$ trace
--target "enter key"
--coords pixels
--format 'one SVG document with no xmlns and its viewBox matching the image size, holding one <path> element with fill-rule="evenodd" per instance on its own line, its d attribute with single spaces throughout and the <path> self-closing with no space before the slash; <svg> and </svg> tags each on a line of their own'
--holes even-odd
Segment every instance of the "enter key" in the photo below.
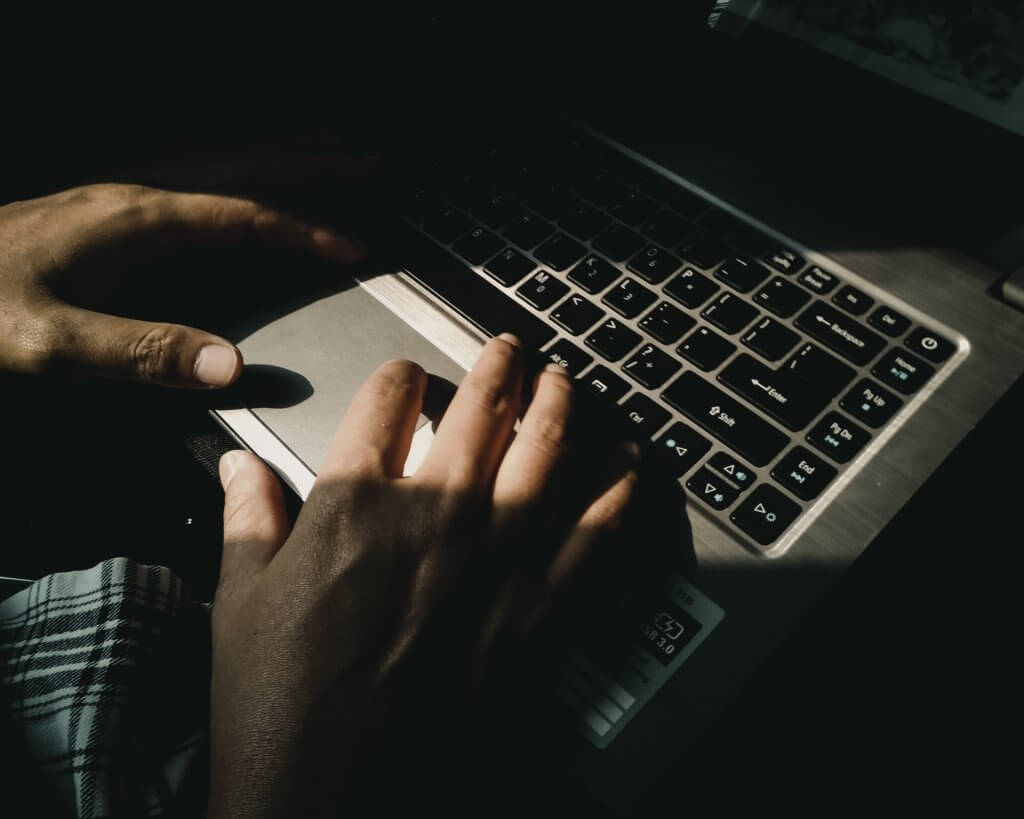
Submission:
<svg viewBox="0 0 1024 819">
<path fill-rule="evenodd" d="M 784 371 L 775 371 L 747 354 L 741 354 L 717 376 L 721 382 L 776 419 L 789 429 L 796 431 L 804 428 L 822 411 L 832 398 L 828 390 L 811 382 L 796 378 Z"/>
</svg>

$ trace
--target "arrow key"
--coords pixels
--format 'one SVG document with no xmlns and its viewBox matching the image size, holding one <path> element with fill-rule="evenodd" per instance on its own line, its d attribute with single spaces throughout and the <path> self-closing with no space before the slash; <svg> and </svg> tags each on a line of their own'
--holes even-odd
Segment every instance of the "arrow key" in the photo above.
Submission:
<svg viewBox="0 0 1024 819">
<path fill-rule="evenodd" d="M 774 542 L 797 517 L 801 511 L 800 506 L 785 496 L 782 492 L 767 484 L 761 484 L 738 506 L 730 516 L 730 520 L 762 546 L 767 546 Z"/>
<path fill-rule="evenodd" d="M 732 487 L 705 467 L 701 467 L 686 483 L 687 488 L 696 496 L 712 508 L 720 511 L 731 505 L 738 496 L 738 492 Z"/>
<path fill-rule="evenodd" d="M 708 462 L 709 467 L 726 477 L 742 491 L 752 486 L 756 476 L 753 470 L 727 453 L 719 451 Z"/>
<path fill-rule="evenodd" d="M 660 453 L 662 462 L 666 465 L 674 477 L 680 477 L 685 473 L 710 450 L 711 444 L 707 439 L 697 433 L 685 424 L 677 422 L 670 427 L 657 441 L 656 450 Z"/>
<path fill-rule="evenodd" d="M 591 302 L 581 296 L 573 294 L 553 311 L 551 316 L 554 321 L 573 335 L 579 335 L 598 321 L 606 314 Z"/>
</svg>

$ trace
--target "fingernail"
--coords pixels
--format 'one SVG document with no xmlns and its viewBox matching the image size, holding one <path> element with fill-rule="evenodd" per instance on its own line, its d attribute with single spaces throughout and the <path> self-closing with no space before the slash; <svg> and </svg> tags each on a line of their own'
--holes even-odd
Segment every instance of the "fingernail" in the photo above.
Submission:
<svg viewBox="0 0 1024 819">
<path fill-rule="evenodd" d="M 365 255 L 366 247 L 364 243 L 359 240 L 341 237 L 326 229 L 318 228 L 312 231 L 311 240 L 315 246 L 327 254 L 341 261 L 352 261 L 360 259 Z"/>
<path fill-rule="evenodd" d="M 633 440 L 627 440 L 620 443 L 619 450 L 626 461 L 631 464 L 639 463 L 641 459 L 641 449 L 639 444 Z"/>
<path fill-rule="evenodd" d="M 209 344 L 201 348 L 196 358 L 194 366 L 194 375 L 197 380 L 211 387 L 220 387 L 230 385 L 235 379 L 239 364 L 239 357 L 234 348 L 219 344 Z"/>
<path fill-rule="evenodd" d="M 511 345 L 519 349 L 522 349 L 522 343 L 516 335 L 510 333 L 504 332 L 497 336 L 497 338 L 502 340 Z"/>
<path fill-rule="evenodd" d="M 543 368 L 543 372 L 548 372 L 561 374 L 568 377 L 568 372 L 567 367 L 557 363 L 547 363 Z"/>
<path fill-rule="evenodd" d="M 232 479 L 239 469 L 240 464 L 241 450 L 233 450 L 224 454 L 219 461 L 218 470 L 222 488 L 226 489 Z"/>
</svg>

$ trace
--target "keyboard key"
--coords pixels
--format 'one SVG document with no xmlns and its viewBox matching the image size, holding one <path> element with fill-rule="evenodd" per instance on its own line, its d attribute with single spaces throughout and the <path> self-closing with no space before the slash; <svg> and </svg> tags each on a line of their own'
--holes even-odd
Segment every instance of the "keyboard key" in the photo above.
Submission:
<svg viewBox="0 0 1024 819">
<path fill-rule="evenodd" d="M 856 455 L 870 439 L 870 434 L 839 413 L 834 411 L 825 415 L 806 436 L 807 441 L 839 463 L 846 463 Z"/>
<path fill-rule="evenodd" d="M 816 301 L 794 321 L 796 326 L 858 366 L 863 366 L 876 357 L 885 346 L 885 340 L 880 336 L 833 307 L 821 301 Z"/>
<path fill-rule="evenodd" d="M 826 386 L 794 377 L 786 369 L 776 372 L 747 354 L 742 352 L 718 375 L 720 381 L 790 429 L 796 431 L 804 428 L 831 402 L 832 396 Z"/>
<path fill-rule="evenodd" d="M 608 399 L 613 402 L 618 401 L 631 389 L 629 383 L 604 365 L 596 365 L 580 379 L 591 391 Z"/>
<path fill-rule="evenodd" d="M 504 235 L 508 240 L 524 249 L 531 249 L 553 232 L 553 225 L 536 215 L 524 211 L 505 228 Z"/>
<path fill-rule="evenodd" d="M 603 357 L 609 361 L 618 361 L 641 342 L 642 338 L 639 334 L 627 327 L 620 320 L 609 318 L 596 328 L 594 332 L 585 339 L 585 344 L 595 350 Z"/>
<path fill-rule="evenodd" d="M 595 256 L 590 256 L 574 268 L 568 275 L 568 279 L 588 293 L 594 294 L 603 290 L 619 278 L 621 274 L 618 269 L 602 258 Z"/>
<path fill-rule="evenodd" d="M 577 295 L 571 295 L 568 299 L 556 308 L 551 315 L 553 320 L 573 335 L 579 335 L 597 322 L 605 315 L 603 311 L 585 298 Z"/>
<path fill-rule="evenodd" d="M 504 242 L 495 235 L 480 226 L 478 226 L 466 234 L 453 245 L 453 250 L 472 264 L 477 265 L 482 264 L 502 248 Z"/>
<path fill-rule="evenodd" d="M 704 269 L 710 269 L 727 257 L 730 253 L 730 247 L 722 240 L 705 233 L 697 233 L 682 244 L 678 251 L 683 258 Z"/>
<path fill-rule="evenodd" d="M 724 293 L 702 311 L 701 315 L 713 324 L 727 333 L 736 333 L 751 323 L 758 316 L 758 311 L 754 307 L 730 293 Z"/>
<path fill-rule="evenodd" d="M 697 331 L 690 335 L 676 351 L 703 370 L 710 371 L 718 366 L 735 351 L 736 346 L 707 328 L 701 326 Z"/>
<path fill-rule="evenodd" d="M 904 394 L 911 394 L 917 390 L 934 374 L 934 370 L 930 365 L 910 354 L 893 347 L 881 358 L 872 371 L 875 376 L 885 384 Z"/>
<path fill-rule="evenodd" d="M 787 318 L 793 315 L 809 301 L 810 297 L 805 291 L 786 280 L 775 276 L 765 287 L 760 290 L 754 298 L 755 302 L 781 317 Z"/>
<path fill-rule="evenodd" d="M 572 376 L 576 376 L 593 361 L 593 357 L 564 339 L 560 339 L 542 354 L 549 360 L 561 366 Z"/>
<path fill-rule="evenodd" d="M 758 285 L 769 275 L 768 270 L 747 257 L 733 257 L 715 271 L 715 277 L 742 293 L 748 292 Z"/>
<path fill-rule="evenodd" d="M 556 233 L 533 252 L 538 260 L 557 271 L 565 270 L 584 256 L 586 251 L 583 246 L 565 234 L 561 233 Z"/>
<path fill-rule="evenodd" d="M 622 410 L 627 422 L 627 428 L 636 439 L 642 441 L 647 441 L 671 418 L 670 413 L 642 393 L 634 393 L 622 406 Z"/>
<path fill-rule="evenodd" d="M 685 372 L 662 393 L 663 398 L 674 408 L 685 415 L 756 466 L 765 466 L 779 454 L 789 441 L 787 436 L 723 391 L 693 372 Z"/>
<path fill-rule="evenodd" d="M 627 268 L 650 283 L 660 283 L 681 266 L 680 260 L 658 247 L 651 245 L 635 256 L 629 261 Z"/>
<path fill-rule="evenodd" d="M 708 462 L 708 467 L 716 472 L 725 476 L 742 491 L 752 486 L 757 477 L 752 469 L 726 452 L 717 452 Z"/>
<path fill-rule="evenodd" d="M 713 508 L 720 511 L 731 505 L 738 498 L 738 491 L 705 467 L 701 467 L 685 484 L 694 495 Z"/>
<path fill-rule="evenodd" d="M 698 307 L 709 299 L 720 288 L 705 276 L 688 267 L 667 284 L 664 289 L 665 293 L 680 301 L 683 305 L 692 309 Z"/>
<path fill-rule="evenodd" d="M 854 315 L 862 315 L 874 304 L 874 300 L 861 291 L 847 284 L 839 290 L 832 298 L 833 303 Z"/>
<path fill-rule="evenodd" d="M 623 366 L 623 370 L 642 385 L 650 389 L 654 389 L 661 386 L 666 380 L 681 368 L 681 364 L 676 360 L 653 345 L 648 344 L 641 347 Z"/>
<path fill-rule="evenodd" d="M 873 312 L 867 322 L 890 337 L 897 337 L 903 334 L 909 327 L 911 323 L 910 319 L 890 308 L 883 305 Z"/>
<path fill-rule="evenodd" d="M 423 226 L 425 231 L 439 241 L 446 243 L 450 243 L 467 231 L 473 226 L 473 221 L 462 213 L 451 206 L 442 205 L 432 212 L 424 215 Z"/>
<path fill-rule="evenodd" d="M 573 185 L 573 191 L 578 195 L 598 206 L 603 208 L 624 199 L 629 192 L 627 188 L 606 171 L 598 171 Z"/>
<path fill-rule="evenodd" d="M 408 273 L 487 335 L 493 336 L 505 331 L 517 334 L 528 350 L 537 350 L 555 336 L 555 330 L 514 301 L 504 292 L 495 287 L 453 255 L 422 236 L 410 230 L 404 237 L 402 252 L 410 261 L 404 266 Z"/>
<path fill-rule="evenodd" d="M 620 195 L 615 202 L 609 208 L 609 212 L 615 217 L 631 227 L 636 227 L 651 216 L 658 206 L 656 202 L 637 190 L 627 190 L 624 194 Z"/>
<path fill-rule="evenodd" d="M 812 291 L 820 295 L 825 295 L 832 291 L 838 284 L 839 280 L 836 276 L 823 270 L 817 266 L 812 266 L 799 276 L 798 281 Z"/>
<path fill-rule="evenodd" d="M 679 245 L 692 236 L 695 231 L 692 225 L 677 214 L 668 210 L 662 210 L 656 214 L 641 227 L 642 232 L 661 247 L 673 248 Z"/>
<path fill-rule="evenodd" d="M 610 223 L 606 215 L 585 203 L 577 201 L 559 221 L 559 227 L 581 240 L 589 240 Z"/>
<path fill-rule="evenodd" d="M 688 219 L 693 220 L 698 219 L 712 207 L 708 201 L 697 194 L 681 186 L 677 185 L 675 190 L 669 198 L 665 200 L 667 205 Z"/>
<path fill-rule="evenodd" d="M 554 277 L 550 272 L 539 270 L 516 289 L 516 293 L 527 302 L 539 310 L 546 310 L 565 295 L 569 289 L 564 283 Z"/>
<path fill-rule="evenodd" d="M 644 239 L 638 234 L 621 224 L 613 224 L 593 241 L 593 248 L 602 253 L 615 262 L 621 262 L 633 255 L 644 245 Z"/>
<path fill-rule="evenodd" d="M 477 205 L 472 212 L 480 221 L 493 229 L 499 229 L 523 215 L 524 210 L 506 194 L 502 192 L 492 192 L 490 196 L 485 197 L 481 204 Z"/>
<path fill-rule="evenodd" d="M 673 477 L 680 477 L 685 473 L 711 449 L 711 442 L 681 422 L 677 422 L 657 439 L 658 446 L 657 451 L 663 464 L 665 464 Z"/>
<path fill-rule="evenodd" d="M 625 317 L 630 318 L 637 316 L 653 303 L 657 298 L 656 294 L 633 279 L 625 278 L 617 285 L 606 293 L 602 299 L 603 303 L 611 307 Z"/>
<path fill-rule="evenodd" d="M 774 542 L 799 515 L 801 510 L 798 505 L 769 484 L 761 484 L 734 510 L 729 519 L 761 545 L 767 546 Z"/>
<path fill-rule="evenodd" d="M 530 186 L 524 192 L 524 200 L 526 205 L 546 219 L 559 220 L 571 207 L 574 199 L 566 188 L 559 183 L 543 183 L 536 186 Z"/>
<path fill-rule="evenodd" d="M 954 344 L 943 337 L 922 327 L 916 327 L 907 337 L 904 341 L 905 346 L 912 351 L 919 354 L 936 363 L 942 363 L 952 355 L 956 348 Z"/>
<path fill-rule="evenodd" d="M 872 427 L 877 428 L 886 423 L 903 405 L 903 401 L 885 389 L 868 379 L 863 379 L 840 401 L 840 406 L 856 418 Z"/>
<path fill-rule="evenodd" d="M 796 446 L 784 458 L 780 460 L 771 473 L 771 477 L 803 500 L 814 500 L 838 474 L 838 470 L 804 447 Z"/>
<path fill-rule="evenodd" d="M 798 334 L 780 323 L 770 318 L 764 318 L 750 329 L 741 339 L 743 343 L 770 361 L 776 361 L 788 352 L 801 339 Z"/>
<path fill-rule="evenodd" d="M 804 259 L 794 251 L 784 247 L 780 247 L 765 257 L 765 261 L 776 270 L 783 274 L 790 275 L 800 269 L 804 264 Z"/>
<path fill-rule="evenodd" d="M 853 378 L 856 373 L 853 369 L 814 345 L 805 343 L 786 363 L 784 368 L 800 379 L 821 385 L 835 397 Z"/>
<path fill-rule="evenodd" d="M 484 266 L 485 271 L 503 285 L 511 285 L 517 283 L 528 273 L 536 268 L 534 262 L 514 249 L 507 248 Z"/>
<path fill-rule="evenodd" d="M 662 301 L 646 316 L 640 321 L 639 326 L 652 337 L 662 343 L 671 344 L 681 338 L 683 334 L 692 328 L 697 323 L 694 319 L 669 303 Z"/>
</svg>

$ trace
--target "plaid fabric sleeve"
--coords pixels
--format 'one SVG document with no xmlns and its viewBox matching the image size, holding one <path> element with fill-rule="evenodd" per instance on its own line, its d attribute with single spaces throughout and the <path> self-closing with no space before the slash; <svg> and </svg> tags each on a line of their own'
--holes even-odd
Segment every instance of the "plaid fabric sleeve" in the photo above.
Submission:
<svg viewBox="0 0 1024 819">
<path fill-rule="evenodd" d="M 209 674 L 209 628 L 207 607 L 189 602 L 180 580 L 169 569 L 142 565 L 120 558 L 107 560 L 90 569 L 47 576 L 0 603 L 0 762 L 7 782 L 0 794 L 0 814 L 17 816 L 7 808 L 19 804 L 26 815 L 92 817 L 181 815 L 186 792 L 204 788 Z"/>
</svg>

